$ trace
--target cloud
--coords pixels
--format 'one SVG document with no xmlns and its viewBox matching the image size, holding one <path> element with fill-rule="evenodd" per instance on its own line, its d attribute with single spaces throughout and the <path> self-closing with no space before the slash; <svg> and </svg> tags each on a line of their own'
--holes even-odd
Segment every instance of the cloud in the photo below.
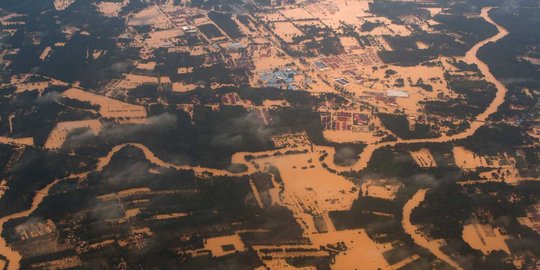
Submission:
<svg viewBox="0 0 540 270">
<path fill-rule="evenodd" d="M 110 68 L 112 72 L 119 73 L 124 73 L 129 71 L 132 66 L 132 63 L 128 61 L 123 61 L 125 62 L 119 62 L 112 64 Z"/>
<path fill-rule="evenodd" d="M 94 220 L 104 221 L 106 220 L 120 218 L 123 214 L 120 205 L 117 200 L 113 200 L 106 202 L 99 202 L 89 206 L 90 210 L 89 213 L 90 217 Z M 96 222 L 92 223 L 92 227 L 100 227 L 105 230 L 108 229 L 108 225 L 105 223 L 97 223 Z"/>
<path fill-rule="evenodd" d="M 502 11 L 509 12 L 516 12 L 519 8 L 520 10 L 520 5 L 518 0 L 505 0 L 500 7 Z"/>
<path fill-rule="evenodd" d="M 429 174 L 421 173 L 423 174 L 416 174 L 412 176 L 412 183 L 417 186 L 423 188 L 431 188 L 439 186 L 439 181 L 437 181 L 433 175 Z"/>
<path fill-rule="evenodd" d="M 102 181 L 107 184 L 113 188 L 120 188 L 126 184 L 129 189 L 129 186 L 139 184 L 143 184 L 144 176 L 149 176 L 148 172 L 150 168 L 150 163 L 146 161 L 139 161 L 135 162 L 127 162 L 123 164 L 118 168 L 114 168 L 114 170 L 105 170 Z"/>
<path fill-rule="evenodd" d="M 142 124 L 135 125 L 129 124 L 124 124 L 108 123 L 104 124 L 98 136 L 94 135 L 90 129 L 78 129 L 71 131 L 66 141 L 63 146 L 63 148 L 70 149 L 76 149 L 86 145 L 91 145 L 96 143 L 92 141 L 98 139 L 98 137 L 104 140 L 115 142 L 129 141 L 129 139 L 141 134 L 154 130 L 165 130 L 173 127 L 176 125 L 177 117 L 171 114 L 166 113 L 159 115 L 150 117 Z"/>
<path fill-rule="evenodd" d="M 47 104 L 55 102 L 59 100 L 60 96 L 61 95 L 57 92 L 53 91 L 54 92 L 48 92 L 47 94 L 40 96 L 36 99 L 36 103 L 43 104 Z"/>
<path fill-rule="evenodd" d="M 143 124 L 137 125 L 129 125 L 109 124 L 105 126 L 101 133 L 102 136 L 115 138 L 130 137 L 137 133 L 157 129 L 163 129 L 173 127 L 176 125 L 176 116 L 168 113 L 165 113 L 160 115 L 147 118 Z"/>
<path fill-rule="evenodd" d="M 77 149 L 84 146 L 89 144 L 95 137 L 94 133 L 91 130 L 87 128 L 82 128 L 78 129 L 75 129 L 71 131 L 70 132 L 62 146 L 62 148 L 67 149 Z"/>
<path fill-rule="evenodd" d="M 356 163 L 358 156 L 357 152 L 351 147 L 344 147 L 336 149 L 336 151 L 334 157 L 334 161 L 340 165 L 344 166 L 348 166 L 353 164 Z"/>
<path fill-rule="evenodd" d="M 210 143 L 212 146 L 223 147 L 241 147 L 247 140 L 262 144 L 267 141 L 272 133 L 272 129 L 265 126 L 258 117 L 255 111 L 251 111 L 245 116 L 232 119 L 223 124 L 228 126 L 225 128 L 217 127 L 218 134 L 212 137 Z M 228 130 L 225 132 L 222 130 Z M 244 136 L 250 136 L 247 138 Z"/>
</svg>

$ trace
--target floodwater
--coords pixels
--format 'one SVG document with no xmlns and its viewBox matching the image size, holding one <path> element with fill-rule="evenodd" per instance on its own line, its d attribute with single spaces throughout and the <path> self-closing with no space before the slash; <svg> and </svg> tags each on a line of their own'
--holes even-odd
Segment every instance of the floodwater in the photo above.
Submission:
<svg viewBox="0 0 540 270">
<path fill-rule="evenodd" d="M 494 228 L 488 224 L 483 224 L 473 223 L 464 226 L 462 234 L 463 240 L 467 243 L 473 248 L 482 251 L 486 255 L 493 251 L 498 250 L 502 250 L 509 254 L 510 254 L 510 250 L 505 241 L 506 237 L 502 234 L 498 228 Z"/>
<path fill-rule="evenodd" d="M 282 178 L 284 191 L 281 197 L 281 204 L 292 210 L 295 217 L 301 220 L 306 234 L 318 233 L 312 216 L 318 215 L 322 216 L 329 232 L 334 230 L 332 222 L 328 218 L 329 211 L 349 210 L 353 202 L 358 196 L 358 190 L 354 184 L 350 181 L 341 176 L 331 173 L 320 165 L 318 161 L 319 154 L 309 152 L 307 153 L 276 156 L 255 160 L 263 167 L 267 164 L 277 167 Z"/>
<path fill-rule="evenodd" d="M 382 255 L 382 253 L 392 248 L 391 244 L 379 244 L 373 241 L 363 229 L 355 229 L 353 230 L 345 230 L 332 232 L 321 234 L 315 234 L 309 237 L 314 246 L 323 246 L 340 242 L 344 244 L 347 248 L 347 251 L 338 253 L 335 257 L 335 261 L 331 268 L 336 269 L 391 269 Z"/>
<path fill-rule="evenodd" d="M 417 151 L 410 151 L 411 156 L 417 164 L 419 166 L 425 168 L 433 167 L 437 167 L 437 164 L 430 150 L 426 148 L 422 148 Z"/>
<path fill-rule="evenodd" d="M 371 144 L 367 145 L 364 150 L 359 156 L 359 160 L 353 165 L 340 167 L 332 163 L 327 164 L 333 169 L 340 172 L 351 171 L 349 170 L 360 171 L 365 169 L 374 151 L 380 148 L 388 146 L 392 147 L 399 144 L 422 143 L 440 143 L 467 138 L 473 135 L 493 113 L 497 112 L 500 105 L 504 102 L 507 89 L 502 83 L 497 80 L 491 72 L 486 64 L 477 57 L 477 53 L 479 49 L 488 43 L 498 41 L 508 34 L 508 31 L 501 26 L 497 24 L 490 18 L 488 12 L 493 8 L 489 7 L 484 7 L 481 12 L 481 17 L 491 24 L 497 27 L 498 31 L 497 34 L 478 43 L 469 50 L 463 60 L 471 64 L 476 64 L 487 81 L 494 84 L 497 90 L 495 97 L 485 111 L 476 116 L 476 120 L 471 123 L 469 128 L 462 132 L 452 135 L 444 135 L 436 138 L 422 139 L 407 139 L 409 140 L 400 139 L 390 142 L 386 142 Z"/>
<path fill-rule="evenodd" d="M 245 247 L 239 235 L 235 234 L 234 235 L 209 238 L 204 240 L 204 247 L 206 250 L 210 250 L 213 256 L 216 257 L 224 256 L 232 253 L 245 251 Z M 225 248 L 228 246 L 230 248 Z"/>
<path fill-rule="evenodd" d="M 120 2 L 100 2 L 95 4 L 97 8 L 97 10 L 105 16 L 108 17 L 117 17 L 119 13 L 125 4 L 125 0 L 124 3 Z"/>
<path fill-rule="evenodd" d="M 64 122 L 59 122 L 56 126 L 51 132 L 44 146 L 45 148 L 50 149 L 57 149 L 61 147 L 67 138 L 70 131 L 81 128 L 89 129 L 94 135 L 98 135 L 102 127 L 101 121 L 94 119 L 91 120 L 70 121 Z"/>
<path fill-rule="evenodd" d="M 473 152 L 461 146 L 453 147 L 453 154 L 455 161 L 456 165 L 462 169 L 475 169 L 478 167 L 487 167 L 488 165 L 486 160 L 484 157 L 480 156 Z"/>
<path fill-rule="evenodd" d="M 78 88 L 72 88 L 62 93 L 63 96 L 100 106 L 99 112 L 104 118 L 119 119 L 125 119 L 129 122 L 139 123 L 143 121 L 147 116 L 145 107 L 128 103 L 105 96 L 98 95 Z"/>
<path fill-rule="evenodd" d="M 477 57 L 478 49 L 490 42 L 495 42 L 504 37 L 508 32 L 489 18 L 488 13 L 491 8 L 483 8 L 481 15 L 486 21 L 496 26 L 499 31 L 496 35 L 478 43 L 467 53 L 464 59 L 469 63 L 475 63 L 488 81 L 494 84 L 497 89 L 496 97 L 484 112 L 477 116 L 477 121 L 471 123 L 470 128 L 459 134 L 429 139 L 399 140 L 392 142 L 369 144 L 360 155 L 357 163 L 351 166 L 338 168 L 330 161 L 328 165 L 339 171 L 362 170 L 366 167 L 374 151 L 385 146 L 393 146 L 401 143 L 444 142 L 466 138 L 473 135 L 476 131 L 491 114 L 495 113 L 500 105 L 504 102 L 504 98 L 507 91 L 506 87 L 496 79 L 491 73 L 488 66 Z M 459 269 L 459 265 L 447 255 L 440 251 L 439 244 L 435 241 L 430 241 L 416 231 L 419 229 L 410 222 L 411 211 L 423 201 L 427 190 L 422 188 L 405 205 L 403 211 L 403 226 L 405 230 L 417 244 L 428 249 L 438 258 Z M 228 171 L 198 167 L 175 165 L 164 161 L 155 156 L 148 148 L 140 144 L 123 144 L 113 148 L 108 155 L 100 159 L 96 170 L 102 170 L 110 161 L 113 155 L 124 147 L 131 146 L 141 149 L 148 160 L 154 164 L 160 166 L 186 170 L 193 170 L 198 173 L 211 173 L 215 175 L 246 175 L 252 173 L 254 169 L 249 163 L 244 162 L 249 168 L 246 172 L 235 174 Z M 36 193 L 29 209 L 0 218 L 0 235 L 6 222 L 12 219 L 26 217 L 35 211 L 49 192 L 61 179 L 57 179 Z M 339 181 L 335 179 L 336 183 L 321 183 L 324 189 L 320 190 L 326 210 L 345 207 L 342 201 L 331 201 L 334 195 L 340 196 L 334 192 L 340 190 L 347 191 L 351 186 L 347 185 L 345 181 Z M 288 162 L 298 158 L 305 158 L 303 154 L 298 156 L 283 159 L 275 165 L 283 170 L 282 175 L 285 182 L 299 193 L 305 193 L 309 190 L 300 188 L 296 182 L 289 181 L 298 176 L 296 170 L 302 171 L 302 168 L 284 168 L 296 162 Z M 4 239 L 0 237 L 0 254 L 6 257 L 9 261 L 8 270 L 20 269 L 21 255 L 9 247 Z M 65 92 L 76 94 L 74 98 L 95 102 L 96 97 L 90 93 L 76 89 L 72 89 Z M 309 182 L 318 180 L 320 175 L 316 174 L 324 170 L 315 169 L 310 173 L 313 177 L 303 178 Z M 127 106 L 122 102 L 108 99 L 103 101 L 102 106 L 112 101 Z M 245 160 L 245 152 L 244 155 L 237 155 L 236 160 Z M 236 246 L 237 242 L 233 241 L 236 250 L 243 248 Z M 313 166 L 308 161 L 308 167 Z"/>
<path fill-rule="evenodd" d="M 425 198 L 426 193 L 429 189 L 419 189 L 413 196 L 404 206 L 403 211 L 403 216 L 402 225 L 406 233 L 410 235 L 414 242 L 418 245 L 427 249 L 440 260 L 445 262 L 457 269 L 462 269 L 457 262 L 456 262 L 446 254 L 441 251 L 440 248 L 441 244 L 437 241 L 431 239 L 427 239 L 424 235 L 419 232 L 419 228 L 411 223 L 410 219 L 412 211 L 414 208 L 418 207 Z"/>
<path fill-rule="evenodd" d="M 0 236 L 3 232 L 3 227 L 6 222 L 12 219 L 28 217 L 32 213 L 36 210 L 43 200 L 48 194 L 51 188 L 55 186 L 61 179 L 57 179 L 42 189 L 36 192 L 36 194 L 33 199 L 32 204 L 30 208 L 24 211 L 5 216 L 0 219 Z M 9 260 L 7 270 L 15 270 L 20 269 L 20 265 L 21 255 L 10 247 L 9 246 L 4 238 L 0 237 L 0 254 Z"/>
</svg>

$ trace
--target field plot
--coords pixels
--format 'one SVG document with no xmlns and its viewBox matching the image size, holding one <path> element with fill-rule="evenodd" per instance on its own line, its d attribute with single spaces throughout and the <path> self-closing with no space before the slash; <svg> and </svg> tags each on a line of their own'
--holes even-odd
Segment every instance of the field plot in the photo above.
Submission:
<svg viewBox="0 0 540 270">
<path fill-rule="evenodd" d="M 170 29 L 168 30 L 164 30 L 151 32 L 149 36 L 145 39 L 145 43 L 148 47 L 152 48 L 173 47 L 181 42 L 179 38 L 184 32 L 179 29 Z"/>
<path fill-rule="evenodd" d="M 412 151 L 410 152 L 411 156 L 417 164 L 419 166 L 423 168 L 426 168 L 437 167 L 437 164 L 434 158 L 429 149 L 425 148 L 423 148 L 417 151 Z"/>
<path fill-rule="evenodd" d="M 211 252 L 214 257 L 219 257 L 227 255 L 232 253 L 245 251 L 245 247 L 244 244 L 239 236 L 235 234 L 235 235 L 217 237 L 213 238 L 205 239 L 204 242 L 204 248 L 211 251 Z"/>
<path fill-rule="evenodd" d="M 187 84 L 183 82 L 174 82 L 172 85 L 172 90 L 175 92 L 185 92 L 190 91 L 195 89 L 200 86 L 199 85 L 193 84 Z"/>
<path fill-rule="evenodd" d="M 129 19 L 128 24 L 133 26 L 137 26 L 150 25 L 157 29 L 168 29 L 173 26 L 168 18 L 161 12 L 157 6 L 151 6 L 135 14 Z"/>
<path fill-rule="evenodd" d="M 149 61 L 151 62 L 142 63 L 142 62 L 137 65 L 137 69 L 152 71 L 154 70 L 156 66 L 156 62 L 154 61 Z"/>
<path fill-rule="evenodd" d="M 459 147 L 459 146 L 453 148 L 453 153 L 456 165 L 461 168 L 463 169 L 467 169 L 471 170 L 480 167 L 488 166 L 488 165 L 485 158 L 481 156 L 480 156 L 473 152 L 464 148 L 465 147 Z"/>
<path fill-rule="evenodd" d="M 293 42 L 293 38 L 303 36 L 303 32 L 299 29 L 292 23 L 287 21 L 283 21 L 285 22 L 276 22 L 272 24 L 272 27 L 277 35 L 286 42 L 288 43 L 292 43 Z"/>
<path fill-rule="evenodd" d="M 59 122 L 56 126 L 51 132 L 46 142 L 45 143 L 44 147 L 50 149 L 57 149 L 61 147 L 67 138 L 68 134 L 72 131 L 80 129 L 89 129 L 94 135 L 98 135 L 102 127 L 101 121 L 97 120 L 80 120 L 82 121 L 77 121 Z"/>
<path fill-rule="evenodd" d="M 295 8 L 286 8 L 279 11 L 285 17 L 291 20 L 302 20 L 317 19 L 312 14 L 302 7 L 297 7 Z"/>
<path fill-rule="evenodd" d="M 369 179 L 364 182 L 361 186 L 361 190 L 364 192 L 363 196 L 368 196 L 378 198 L 389 200 L 394 200 L 398 191 L 403 186 L 396 182 L 383 179 Z"/>
<path fill-rule="evenodd" d="M 263 13 L 256 15 L 264 21 L 272 22 L 279 21 L 284 21 L 288 19 L 280 13 L 279 12 L 276 12 L 272 13 Z"/>
<path fill-rule="evenodd" d="M 342 21 L 348 24 L 357 25 L 359 17 L 372 16 L 369 12 L 369 2 L 360 0 L 351 1 L 345 0 L 338 0 L 336 1 L 327 0 L 307 5 L 306 10 L 315 17 L 320 19 L 327 25 L 336 30 L 338 30 Z"/>
<path fill-rule="evenodd" d="M 340 38 L 340 42 L 346 50 L 354 48 L 358 48 L 360 45 L 357 40 L 356 38 L 352 37 L 345 36 L 341 36 Z"/>
<path fill-rule="evenodd" d="M 198 26 L 199 30 L 209 39 L 222 37 L 224 36 L 223 33 L 213 24 L 209 23 L 207 24 L 203 24 Z"/>
<path fill-rule="evenodd" d="M 107 97 L 98 95 L 76 88 L 72 88 L 62 93 L 63 96 L 74 99 L 86 102 L 90 102 L 92 104 L 100 106 L 99 112 L 102 117 L 112 119 L 115 121 L 123 123 L 125 122 L 136 123 L 140 123 L 144 121 L 147 115 L 144 107 L 127 103 Z"/>
<path fill-rule="evenodd" d="M 122 8 L 123 8 L 124 4 L 123 2 L 107 2 L 103 1 L 95 4 L 97 8 L 97 10 L 105 16 L 108 17 L 117 17 Z"/>
<path fill-rule="evenodd" d="M 483 224 L 473 223 L 464 226 L 463 231 L 463 240 L 467 243 L 473 248 L 481 251 L 486 255 L 493 251 L 500 250 L 504 251 L 508 254 L 510 254 L 510 250 L 505 241 L 506 237 L 502 235 L 500 229 L 494 228 L 488 224 Z"/>
<path fill-rule="evenodd" d="M 283 181 L 284 192 L 281 203 L 291 209 L 297 219 L 301 220 L 300 224 L 308 235 L 319 232 L 322 228 L 330 232 L 335 230 L 332 222 L 328 216 L 328 211 L 349 210 L 353 202 L 358 196 L 358 189 L 353 183 L 340 176 L 331 173 L 316 162 L 319 154 L 313 153 L 300 154 L 285 155 L 277 157 L 257 159 L 256 162 L 262 167 L 270 165 L 277 167 Z M 317 225 L 313 217 L 320 217 Z"/>
<path fill-rule="evenodd" d="M 232 19 L 231 14 L 211 11 L 213 12 L 208 12 L 208 18 L 209 18 L 222 30 L 227 34 L 230 38 L 235 39 L 243 37 L 244 35 L 240 30 L 238 24 Z"/>
</svg>

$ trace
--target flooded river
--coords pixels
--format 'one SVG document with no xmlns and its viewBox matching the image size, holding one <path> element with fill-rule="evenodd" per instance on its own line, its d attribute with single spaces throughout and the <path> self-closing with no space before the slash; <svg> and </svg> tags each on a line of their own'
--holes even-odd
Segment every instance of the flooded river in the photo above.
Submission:
<svg viewBox="0 0 540 270">
<path fill-rule="evenodd" d="M 57 179 L 49 184 L 41 190 L 37 191 L 34 197 L 32 202 L 32 206 L 28 209 L 24 211 L 5 216 L 0 219 L 0 236 L 3 232 L 4 224 L 8 221 L 12 219 L 28 217 L 32 213 L 36 210 L 43 200 L 48 194 L 50 189 L 56 185 L 61 179 Z M 8 261 L 8 265 L 7 270 L 15 270 L 21 268 L 19 263 L 21 259 L 21 255 L 10 247 L 6 242 L 6 240 L 2 237 L 0 237 L 0 254 L 5 257 Z"/>
<path fill-rule="evenodd" d="M 340 172 L 351 171 L 360 171 L 366 168 L 371 157 L 374 151 L 380 148 L 388 146 L 394 146 L 400 144 L 427 143 L 442 143 L 467 138 L 473 135 L 483 125 L 490 115 L 494 114 L 503 103 L 508 89 L 494 77 L 486 63 L 480 60 L 477 56 L 479 49 L 490 42 L 495 42 L 503 38 L 508 34 L 507 30 L 493 21 L 489 16 L 489 12 L 493 7 L 484 7 L 481 11 L 481 17 L 497 28 L 498 32 L 496 35 L 481 41 L 472 47 L 466 54 L 463 60 L 470 64 L 476 64 L 481 72 L 485 77 L 486 81 L 494 84 L 497 90 L 495 97 L 485 111 L 476 116 L 476 120 L 471 123 L 469 128 L 462 132 L 454 135 L 444 135 L 436 138 L 418 139 L 407 139 L 409 140 L 400 139 L 390 142 L 384 142 L 371 144 L 367 145 L 363 152 L 359 156 L 358 162 L 350 166 L 339 167 L 334 164 L 328 164 L 335 170 Z"/>
<path fill-rule="evenodd" d="M 462 269 L 457 262 L 456 262 L 446 254 L 440 250 L 441 245 L 440 241 L 435 240 L 426 238 L 420 231 L 417 226 L 413 225 L 410 220 L 412 211 L 414 208 L 418 207 L 425 198 L 426 193 L 429 189 L 419 189 L 413 196 L 404 206 L 403 211 L 403 216 L 402 225 L 406 233 L 410 235 L 414 242 L 418 245 L 428 250 L 435 256 L 440 260 L 445 262 L 453 267 L 457 269 Z"/>
<path fill-rule="evenodd" d="M 488 13 L 491 8 L 483 8 L 480 15 L 488 22 L 497 27 L 498 33 L 491 37 L 478 43 L 469 51 L 463 59 L 467 62 L 472 64 L 476 64 L 485 77 L 487 81 L 493 83 L 497 87 L 497 92 L 495 98 L 484 112 L 478 115 L 476 121 L 470 124 L 470 128 L 458 134 L 450 136 L 443 136 L 436 138 L 428 139 L 399 140 L 392 142 L 377 143 L 368 145 L 360 155 L 357 163 L 347 167 L 339 167 L 331 162 L 327 165 L 338 171 L 363 170 L 367 165 L 374 151 L 382 147 L 395 145 L 404 143 L 443 142 L 470 137 L 481 127 L 491 114 L 495 113 L 500 105 L 504 102 L 504 98 L 507 91 L 506 87 L 495 78 L 490 71 L 488 66 L 477 57 L 477 53 L 480 48 L 490 42 L 495 42 L 504 37 L 508 32 L 504 28 L 497 24 L 489 17 Z M 247 171 L 240 173 L 234 173 L 224 170 L 171 164 L 160 159 L 145 146 L 141 144 L 123 144 L 115 147 L 110 151 L 108 155 L 100 159 L 96 171 L 99 171 L 108 165 L 115 153 L 127 146 L 132 146 L 142 150 L 146 158 L 152 163 L 159 166 L 170 167 L 181 170 L 193 170 L 197 173 L 210 173 L 214 175 L 223 175 L 234 176 L 247 175 L 254 172 L 254 168 L 241 157 L 236 156 L 235 160 L 244 163 L 249 167 Z M 459 269 L 459 265 L 445 254 L 441 252 L 438 246 L 433 241 L 429 241 L 424 237 L 416 232 L 417 228 L 410 223 L 410 212 L 423 201 L 425 194 L 427 190 L 419 190 L 405 206 L 403 210 L 403 225 L 407 233 L 410 234 L 416 243 L 428 249 L 438 258 Z M 26 217 L 32 214 L 38 207 L 48 194 L 51 188 L 63 179 L 57 179 L 36 193 L 32 201 L 32 205 L 29 209 L 0 218 L 0 234 L 1 234 L 5 223 L 12 219 Z M 14 270 L 20 268 L 21 255 L 10 247 L 6 242 L 4 238 L 0 236 L 0 254 L 7 258 L 8 262 L 7 270 Z"/>
</svg>

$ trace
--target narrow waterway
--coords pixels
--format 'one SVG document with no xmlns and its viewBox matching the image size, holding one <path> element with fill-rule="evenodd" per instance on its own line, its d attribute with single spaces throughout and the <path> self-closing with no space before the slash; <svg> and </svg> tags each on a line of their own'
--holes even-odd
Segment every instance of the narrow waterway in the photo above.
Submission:
<svg viewBox="0 0 540 270">
<path fill-rule="evenodd" d="M 0 236 L 1 236 L 3 232 L 3 228 L 5 223 L 12 219 L 27 217 L 36 210 L 43 200 L 48 194 L 51 188 L 55 186 L 62 179 L 57 179 L 52 182 L 39 191 L 37 191 L 33 199 L 32 204 L 30 208 L 24 211 L 5 216 L 0 219 Z M 20 264 L 21 256 L 18 252 L 14 250 L 8 245 L 3 237 L 0 237 L 0 250 L 0 254 L 4 256 L 8 261 L 8 265 L 7 270 L 13 270 L 20 269 Z"/>
<path fill-rule="evenodd" d="M 417 226 L 413 225 L 410 220 L 412 211 L 414 208 L 418 207 L 425 198 L 426 193 L 429 189 L 419 189 L 413 196 L 404 206 L 403 211 L 403 216 L 402 225 L 406 233 L 410 235 L 414 242 L 418 245 L 428 250 L 435 256 L 440 260 L 445 262 L 451 266 L 457 269 L 462 269 L 457 262 L 456 262 L 446 254 L 441 251 L 440 248 L 441 244 L 436 240 L 426 238 L 420 231 Z"/>
</svg>

